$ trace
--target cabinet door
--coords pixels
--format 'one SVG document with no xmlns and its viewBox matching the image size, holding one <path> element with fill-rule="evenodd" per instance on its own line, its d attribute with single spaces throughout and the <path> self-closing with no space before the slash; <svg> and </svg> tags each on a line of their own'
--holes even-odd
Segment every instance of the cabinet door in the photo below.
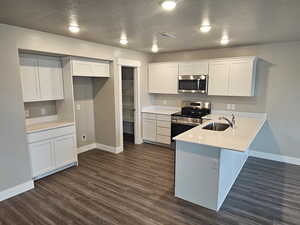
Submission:
<svg viewBox="0 0 300 225">
<path fill-rule="evenodd" d="M 230 66 L 229 85 L 229 95 L 232 96 L 252 96 L 254 91 L 253 82 L 254 84 L 253 67 L 252 69 L 253 61 L 251 60 L 237 60 L 232 62 Z"/>
<path fill-rule="evenodd" d="M 228 61 L 221 61 L 219 62 L 211 62 L 209 65 L 209 69 L 210 71 L 209 76 L 209 80 L 208 95 L 228 95 L 229 76 L 230 66 L 230 62 Z"/>
<path fill-rule="evenodd" d="M 72 62 L 72 75 L 75 76 L 86 76 L 90 77 L 92 76 L 94 72 L 93 71 L 92 64 L 86 61 L 74 60 Z"/>
<path fill-rule="evenodd" d="M 50 171 L 54 169 L 54 164 L 52 152 L 52 148 L 53 148 L 51 140 L 47 140 L 49 141 L 44 141 L 33 143 L 29 145 L 29 149 L 31 161 L 32 172 L 32 176 L 35 177 L 41 175 Z"/>
<path fill-rule="evenodd" d="M 62 99 L 64 98 L 63 87 L 62 70 L 61 63 L 59 59 L 60 58 L 44 56 L 40 56 L 38 57 L 39 67 L 39 74 L 40 88 L 41 100 L 55 100 Z"/>
<path fill-rule="evenodd" d="M 65 136 L 57 138 L 54 141 L 54 155 L 55 167 L 57 168 L 65 166 L 71 163 L 76 161 L 76 157 L 75 140 L 75 136 L 73 135 L 67 135 L 69 136 Z"/>
<path fill-rule="evenodd" d="M 177 94 L 178 92 L 178 64 L 176 63 L 157 63 L 153 64 L 149 64 L 149 78 L 148 76 L 149 82 L 149 92 L 152 93 L 173 94 Z"/>
<path fill-rule="evenodd" d="M 20 71 L 22 87 L 23 94 L 23 98 L 24 102 L 28 102 L 35 101 L 39 100 L 40 97 L 39 88 L 38 65 L 38 61 L 36 56 L 32 55 L 24 54 L 20 56 Z"/>
<path fill-rule="evenodd" d="M 146 119 L 144 117 L 143 122 L 143 139 L 146 140 L 155 142 L 156 140 L 156 120 Z"/>
<path fill-rule="evenodd" d="M 105 63 L 91 62 L 93 74 L 94 77 L 109 77 L 110 75 L 110 70 L 109 65 L 110 67 L 109 63 Z"/>
<path fill-rule="evenodd" d="M 179 75 L 207 75 L 208 73 L 208 62 L 206 61 L 200 61 L 200 62 L 182 63 L 179 64 Z"/>
</svg>

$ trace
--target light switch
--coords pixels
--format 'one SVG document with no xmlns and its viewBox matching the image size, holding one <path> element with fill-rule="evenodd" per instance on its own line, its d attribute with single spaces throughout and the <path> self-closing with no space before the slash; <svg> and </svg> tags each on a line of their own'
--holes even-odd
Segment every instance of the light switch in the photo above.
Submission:
<svg viewBox="0 0 300 225">
<path fill-rule="evenodd" d="M 231 104 L 231 108 L 234 112 L 236 108 L 236 105 L 235 104 Z"/>
<path fill-rule="evenodd" d="M 46 109 L 45 108 L 41 108 L 41 115 L 45 115 L 46 113 Z"/>
<path fill-rule="evenodd" d="M 231 110 L 231 104 L 227 104 L 227 110 Z"/>
<path fill-rule="evenodd" d="M 80 104 L 76 104 L 76 110 L 81 110 L 81 108 Z"/>
<path fill-rule="evenodd" d="M 30 111 L 29 110 L 25 110 L 25 116 L 26 118 L 30 117 Z"/>
</svg>

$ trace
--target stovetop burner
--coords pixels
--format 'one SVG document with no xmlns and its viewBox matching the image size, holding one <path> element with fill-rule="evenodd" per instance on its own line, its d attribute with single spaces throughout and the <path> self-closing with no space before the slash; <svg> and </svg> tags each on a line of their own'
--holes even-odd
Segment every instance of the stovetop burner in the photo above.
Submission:
<svg viewBox="0 0 300 225">
<path fill-rule="evenodd" d="M 172 122 L 175 123 L 182 123 L 201 124 L 202 122 L 202 117 L 206 116 L 206 115 L 210 114 L 211 109 L 210 108 L 210 103 L 208 102 L 202 103 L 204 102 L 185 102 L 183 108 L 182 106 L 181 112 L 179 112 L 172 114 Z"/>
</svg>

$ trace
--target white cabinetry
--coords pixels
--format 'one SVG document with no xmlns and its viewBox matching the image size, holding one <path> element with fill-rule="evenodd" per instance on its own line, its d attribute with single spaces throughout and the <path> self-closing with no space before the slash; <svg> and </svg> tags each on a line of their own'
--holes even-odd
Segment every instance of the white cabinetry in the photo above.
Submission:
<svg viewBox="0 0 300 225">
<path fill-rule="evenodd" d="M 171 116 L 169 115 L 165 115 L 150 113 L 143 113 L 143 140 L 153 142 L 164 144 L 170 144 L 171 142 Z"/>
<path fill-rule="evenodd" d="M 72 68 L 72 75 L 74 76 L 78 76 L 97 77 L 110 77 L 110 66 L 109 62 L 102 61 L 91 59 L 77 58 L 71 60 Z"/>
<path fill-rule="evenodd" d="M 20 70 L 24 102 L 43 101 L 64 99 L 63 85 L 62 74 L 62 70 L 60 58 L 56 57 L 43 56 L 37 55 L 26 54 L 22 54 L 20 57 Z"/>
<path fill-rule="evenodd" d="M 39 77 L 38 72 L 38 63 L 37 56 L 29 55 L 22 55 L 20 58 L 20 71 L 22 88 L 23 94 L 23 98 L 24 102 L 36 101 L 40 99 Z"/>
<path fill-rule="evenodd" d="M 46 140 L 48 141 L 42 141 L 30 144 L 29 145 L 29 150 L 31 159 L 32 175 L 34 177 L 35 177 L 48 172 L 54 169 L 53 158 L 53 146 L 51 140 Z"/>
<path fill-rule="evenodd" d="M 43 177 L 52 173 L 66 166 L 71 165 L 77 162 L 76 144 L 75 129 L 74 125 L 70 126 L 32 133 L 28 134 L 27 137 L 29 144 L 29 150 L 31 159 L 32 175 L 35 179 Z"/>
<path fill-rule="evenodd" d="M 208 93 L 209 95 L 232 96 L 254 96 L 255 87 L 256 65 L 257 57 L 246 57 L 244 58 L 235 58 L 219 60 L 211 61 L 209 65 L 209 82 Z"/>
<path fill-rule="evenodd" d="M 42 100 L 53 100 L 62 99 L 64 98 L 63 87 L 62 72 L 61 63 L 60 59 L 55 57 L 39 56 L 38 59 L 39 66 L 38 67 L 39 74 L 40 88 L 40 96 Z"/>
<path fill-rule="evenodd" d="M 177 94 L 178 92 L 178 63 L 154 63 L 149 65 L 148 78 L 149 84 L 148 88 L 150 93 L 172 94 Z"/>
<path fill-rule="evenodd" d="M 185 62 L 179 63 L 179 75 L 208 75 L 208 61 L 200 61 L 196 62 Z"/>
<path fill-rule="evenodd" d="M 210 66 L 209 78 L 208 95 L 228 95 L 229 72 L 230 68 L 230 62 L 228 61 L 214 61 L 216 62 L 211 62 L 209 66 Z"/>
</svg>

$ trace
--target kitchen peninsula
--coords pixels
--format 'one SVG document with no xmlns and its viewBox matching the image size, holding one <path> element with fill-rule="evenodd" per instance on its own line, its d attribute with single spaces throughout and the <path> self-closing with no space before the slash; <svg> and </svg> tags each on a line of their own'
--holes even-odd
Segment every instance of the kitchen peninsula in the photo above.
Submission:
<svg viewBox="0 0 300 225">
<path fill-rule="evenodd" d="M 216 131 L 202 128 L 210 126 L 214 123 L 227 124 L 225 120 L 219 120 L 223 115 L 212 114 L 205 117 L 206 122 L 175 137 L 176 143 L 175 188 L 175 196 L 202 206 L 213 210 L 218 211 L 222 205 L 226 197 L 234 183 L 248 157 L 248 151 L 249 147 L 262 127 L 266 119 L 266 114 L 257 114 L 251 118 L 249 115 L 240 115 L 236 116 L 236 124 L 234 128 L 230 127 L 222 131 Z"/>
</svg>

